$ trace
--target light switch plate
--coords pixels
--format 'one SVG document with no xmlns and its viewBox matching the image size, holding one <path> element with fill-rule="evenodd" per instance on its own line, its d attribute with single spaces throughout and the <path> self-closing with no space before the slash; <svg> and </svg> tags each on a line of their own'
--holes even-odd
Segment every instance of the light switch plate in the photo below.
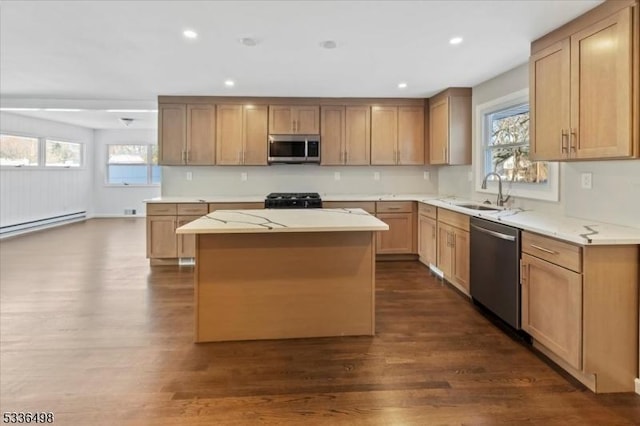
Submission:
<svg viewBox="0 0 640 426">
<path fill-rule="evenodd" d="M 241 175 L 241 181 L 243 181 L 243 182 L 248 180 L 248 174 L 246 172 L 242 172 Z"/>
<path fill-rule="evenodd" d="M 428 181 L 429 179 L 430 181 L 430 172 L 428 171 L 424 171 L 423 174 L 423 179 Z"/>
<path fill-rule="evenodd" d="M 375 181 L 379 181 L 380 179 L 380 173 L 378 172 L 374 172 L 373 177 Z"/>
<path fill-rule="evenodd" d="M 334 180 L 336 181 L 340 181 L 341 179 L 341 173 L 339 172 L 334 172 Z"/>
<path fill-rule="evenodd" d="M 581 176 L 581 187 L 584 189 L 592 189 L 592 173 L 582 173 Z"/>
<path fill-rule="evenodd" d="M 190 172 L 186 172 L 186 179 L 187 181 L 191 181 L 193 177 L 193 176 L 192 172 L 188 171 Z"/>
</svg>

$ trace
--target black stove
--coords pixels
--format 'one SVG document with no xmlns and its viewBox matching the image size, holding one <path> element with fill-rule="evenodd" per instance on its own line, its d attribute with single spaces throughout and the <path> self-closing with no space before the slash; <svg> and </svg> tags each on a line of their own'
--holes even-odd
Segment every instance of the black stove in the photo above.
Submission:
<svg viewBox="0 0 640 426">
<path fill-rule="evenodd" d="M 267 208 L 281 209 L 294 208 L 322 208 L 322 201 L 318 193 L 272 193 L 266 196 L 264 207 Z"/>
</svg>

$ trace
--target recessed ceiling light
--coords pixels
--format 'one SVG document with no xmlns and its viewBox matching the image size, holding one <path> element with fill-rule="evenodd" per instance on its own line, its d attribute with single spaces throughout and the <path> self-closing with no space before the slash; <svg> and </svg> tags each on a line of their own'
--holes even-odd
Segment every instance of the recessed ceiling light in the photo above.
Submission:
<svg viewBox="0 0 640 426">
<path fill-rule="evenodd" d="M 57 112 L 76 112 L 83 111 L 82 109 L 68 108 L 45 108 L 44 111 Z"/>
<path fill-rule="evenodd" d="M 257 40 L 253 38 L 249 37 L 243 37 L 245 38 L 241 38 L 240 41 L 243 45 L 250 47 L 256 46 L 257 44 Z"/>
<path fill-rule="evenodd" d="M 455 45 L 462 43 L 463 39 L 462 37 L 454 37 L 449 40 L 449 42 L 450 44 Z"/>
<path fill-rule="evenodd" d="M 398 88 L 400 89 L 404 89 L 408 86 L 406 82 L 402 82 L 398 84 Z"/>
<path fill-rule="evenodd" d="M 337 47 L 337 43 L 335 41 L 331 40 L 329 40 L 321 42 L 321 46 L 326 49 L 333 49 Z"/>
<path fill-rule="evenodd" d="M 183 33 L 184 36 L 189 39 L 195 39 L 199 36 L 198 35 L 195 31 L 191 30 L 184 30 Z"/>
<path fill-rule="evenodd" d="M 228 79 L 229 80 L 225 80 L 224 85 L 225 83 L 225 86 L 229 87 L 233 87 L 235 84 L 236 83 L 232 80 Z"/>
</svg>

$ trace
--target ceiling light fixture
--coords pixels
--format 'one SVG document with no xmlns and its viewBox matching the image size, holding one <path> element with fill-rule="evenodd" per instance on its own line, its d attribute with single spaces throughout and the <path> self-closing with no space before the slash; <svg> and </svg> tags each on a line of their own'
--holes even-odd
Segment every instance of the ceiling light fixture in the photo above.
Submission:
<svg viewBox="0 0 640 426">
<path fill-rule="evenodd" d="M 45 108 L 44 111 L 53 112 L 76 112 L 83 111 L 83 109 L 71 108 Z"/>
<path fill-rule="evenodd" d="M 134 120 L 133 118 L 128 118 L 122 117 L 124 118 L 120 118 L 120 120 L 125 127 L 130 127 Z"/>
<path fill-rule="evenodd" d="M 337 47 L 337 43 L 335 41 L 331 40 L 329 40 L 321 42 L 321 47 L 325 48 L 326 49 L 334 49 Z"/>
<path fill-rule="evenodd" d="M 408 86 L 406 82 L 402 82 L 398 84 L 398 88 L 400 89 L 404 89 Z"/>
<path fill-rule="evenodd" d="M 249 37 L 243 37 L 245 38 L 241 38 L 240 41 L 243 45 L 250 47 L 256 46 L 257 44 L 257 40 L 253 38 Z"/>
<path fill-rule="evenodd" d="M 462 37 L 454 37 L 449 40 L 449 43 L 453 45 L 457 45 L 461 43 L 462 43 L 463 39 Z"/>
<path fill-rule="evenodd" d="M 195 39 L 199 36 L 198 35 L 195 31 L 191 30 L 184 30 L 183 33 L 184 37 L 185 37 L 189 39 Z"/>
<path fill-rule="evenodd" d="M 229 87 L 233 87 L 235 84 L 236 83 L 232 80 L 229 79 L 224 81 L 225 86 Z"/>
</svg>

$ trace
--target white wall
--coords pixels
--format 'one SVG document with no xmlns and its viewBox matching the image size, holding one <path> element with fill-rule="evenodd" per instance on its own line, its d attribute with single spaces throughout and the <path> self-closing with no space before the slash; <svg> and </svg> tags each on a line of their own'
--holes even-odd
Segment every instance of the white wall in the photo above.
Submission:
<svg viewBox="0 0 640 426">
<path fill-rule="evenodd" d="M 313 192 L 337 194 L 351 194 L 418 193 L 437 193 L 437 169 L 418 166 L 379 167 L 375 166 L 334 167 L 313 165 L 274 165 L 258 167 L 224 166 L 210 167 L 162 167 L 162 196 L 248 195 L 258 195 L 263 196 L 271 192 Z M 423 171 L 430 171 L 430 179 L 425 181 Z M 374 172 L 380 172 L 380 180 L 374 180 Z M 241 173 L 247 173 L 247 181 L 241 181 Z M 186 179 L 187 171 L 192 173 L 192 181 Z M 340 173 L 340 180 L 335 180 L 335 172 Z"/>
<path fill-rule="evenodd" d="M 39 137 L 48 137 L 84 143 L 84 166 L 79 169 L 39 169 L 34 170 L 6 168 L 0 169 L 0 226 L 12 225 L 83 211 L 92 214 L 93 158 L 93 130 L 56 122 L 0 112 L 0 131 Z"/>
<path fill-rule="evenodd" d="M 541 211 L 630 226 L 640 227 L 640 160 L 623 160 L 619 161 L 560 162 L 560 201 L 551 202 L 520 198 L 514 199 L 514 206 L 535 209 Z M 529 87 L 529 77 L 528 64 L 523 64 L 476 86 L 473 90 L 472 109 L 473 133 L 472 140 L 475 159 L 475 147 L 480 143 L 476 134 L 476 106 Z M 438 171 L 438 188 L 440 193 L 478 200 L 490 199 L 495 202 L 495 195 L 476 192 L 474 182 L 468 180 L 468 174 L 473 171 L 474 180 L 476 163 L 470 166 L 450 166 L 440 167 Z M 581 189 L 580 174 L 584 172 L 592 172 L 593 189 L 589 190 Z"/>
<path fill-rule="evenodd" d="M 95 181 L 93 194 L 94 198 L 94 215 L 104 217 L 124 215 L 124 209 L 136 209 L 138 215 L 145 215 L 145 210 L 143 200 L 160 196 L 160 186 L 111 186 L 106 184 L 106 176 L 107 144 L 157 144 L 157 131 L 153 129 L 111 129 L 109 130 L 95 130 L 95 150 L 94 159 Z"/>
</svg>

